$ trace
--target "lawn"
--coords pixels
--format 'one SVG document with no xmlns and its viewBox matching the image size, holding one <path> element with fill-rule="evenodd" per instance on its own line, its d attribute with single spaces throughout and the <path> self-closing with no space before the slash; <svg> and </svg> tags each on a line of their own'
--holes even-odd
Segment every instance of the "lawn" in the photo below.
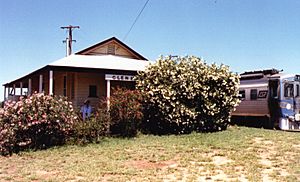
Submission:
<svg viewBox="0 0 300 182">
<path fill-rule="evenodd" d="M 300 181 L 300 133 L 268 130 L 254 128 L 238 127 L 231 127 L 227 130 L 222 132 L 212 133 L 195 133 L 187 135 L 177 136 L 172 135 L 168 136 L 141 135 L 132 139 L 107 138 L 98 144 L 92 144 L 85 146 L 69 146 L 57 147 L 46 150 L 33 152 L 24 152 L 18 155 L 14 155 L 10 157 L 0 157 L 1 164 L 0 171 L 0 181 Z"/>
</svg>

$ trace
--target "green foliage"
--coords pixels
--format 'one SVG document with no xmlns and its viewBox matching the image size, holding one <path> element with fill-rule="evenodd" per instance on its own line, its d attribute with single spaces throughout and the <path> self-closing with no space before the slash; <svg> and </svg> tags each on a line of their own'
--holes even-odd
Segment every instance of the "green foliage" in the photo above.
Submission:
<svg viewBox="0 0 300 182">
<path fill-rule="evenodd" d="M 110 130 L 112 135 L 117 135 L 125 137 L 131 137 L 136 136 L 142 117 L 143 116 L 142 112 L 141 101 L 142 97 L 141 93 L 137 90 L 128 90 L 120 88 L 117 88 L 113 90 L 112 95 L 110 98 L 110 111 L 109 109 L 111 123 Z"/>
<path fill-rule="evenodd" d="M 214 131 L 226 128 L 229 121 L 230 113 L 238 103 L 238 91 L 239 77 L 235 74 L 229 71 L 229 67 L 224 65 L 218 66 L 215 64 L 209 65 L 199 58 L 191 56 L 173 58 L 172 56 L 159 58 L 156 63 L 149 66 L 142 72 L 140 72 L 136 78 L 137 82 L 137 87 L 145 97 L 145 116 L 144 128 L 150 132 L 159 133 L 189 133 L 192 131 Z"/>
<path fill-rule="evenodd" d="M 72 103 L 67 101 L 65 97 L 54 97 L 47 95 L 35 93 L 28 98 L 21 98 L 19 102 L 11 101 L 7 101 L 5 104 L 3 109 L 0 109 L 0 153 L 3 155 L 11 154 L 13 152 L 17 152 L 24 149 L 40 149 L 49 147 L 55 145 L 60 145 L 66 142 L 64 141 L 69 135 L 72 130 L 73 123 L 77 120 L 77 116 L 73 110 Z"/>
<path fill-rule="evenodd" d="M 109 115 L 106 109 L 101 108 L 100 106 L 96 112 L 96 115 L 91 116 L 88 120 L 82 121 L 84 120 L 77 120 L 79 121 L 74 124 L 74 130 L 72 136 L 73 137 L 70 137 L 69 143 L 74 144 L 82 144 L 93 143 L 93 142 L 97 143 L 101 141 L 102 137 L 103 137 L 109 134 L 109 128 L 110 120 Z"/>
<path fill-rule="evenodd" d="M 110 107 L 107 111 L 107 99 L 102 99 L 100 100 L 98 109 L 95 114 L 88 120 L 84 121 L 80 120 L 74 124 L 74 131 L 71 138 L 70 137 L 69 143 L 76 144 L 83 144 L 95 142 L 100 142 L 103 136 L 110 136 L 133 137 L 137 134 L 142 117 L 141 99 L 142 97 L 138 90 L 128 90 L 120 88 L 112 89 L 112 94 L 110 98 Z"/>
</svg>

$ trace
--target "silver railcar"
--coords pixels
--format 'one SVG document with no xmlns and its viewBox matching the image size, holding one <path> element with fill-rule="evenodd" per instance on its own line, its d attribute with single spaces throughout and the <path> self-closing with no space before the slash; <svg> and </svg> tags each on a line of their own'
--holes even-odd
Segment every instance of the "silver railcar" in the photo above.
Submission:
<svg viewBox="0 0 300 182">
<path fill-rule="evenodd" d="M 233 119 L 238 120 L 242 120 L 246 118 L 251 118 L 260 121 L 264 121 L 266 127 L 269 128 L 277 127 L 283 130 L 300 130 L 300 75 L 292 74 L 287 74 L 275 69 L 268 69 L 270 70 L 253 71 L 240 74 L 241 78 L 239 90 L 241 102 L 234 112 L 232 114 Z"/>
</svg>

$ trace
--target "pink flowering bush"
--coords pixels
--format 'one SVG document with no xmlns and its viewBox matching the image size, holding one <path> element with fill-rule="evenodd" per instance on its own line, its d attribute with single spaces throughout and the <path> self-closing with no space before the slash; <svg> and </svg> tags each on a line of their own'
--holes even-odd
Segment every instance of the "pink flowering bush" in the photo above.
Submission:
<svg viewBox="0 0 300 182">
<path fill-rule="evenodd" d="M 67 138 L 73 129 L 73 123 L 77 120 L 77 116 L 73 110 L 72 103 L 67 101 L 66 98 L 46 95 L 40 93 L 36 93 L 27 98 L 21 98 L 18 102 L 10 101 L 5 102 L 4 108 L 0 108 L 0 152 L 2 155 L 6 155 L 26 149 L 39 149 L 46 148 L 51 146 L 64 144 Z"/>
<path fill-rule="evenodd" d="M 82 120 L 81 119 L 74 123 L 74 131 L 68 142 L 68 144 L 84 145 L 84 144 L 93 143 L 99 143 L 103 138 L 104 137 L 109 135 L 110 118 L 107 110 L 104 106 L 102 107 L 98 107 L 95 114 L 93 115 L 88 119 L 84 121 Z"/>
<path fill-rule="evenodd" d="M 131 137 L 136 136 L 137 132 L 139 129 L 143 115 L 142 110 L 142 103 L 141 105 L 142 98 L 142 94 L 137 90 L 128 90 L 120 88 L 117 88 L 113 90 L 112 95 L 110 98 L 110 110 L 109 108 L 110 120 L 111 124 L 110 125 L 110 131 L 112 135 L 118 135 L 124 137 Z"/>
</svg>

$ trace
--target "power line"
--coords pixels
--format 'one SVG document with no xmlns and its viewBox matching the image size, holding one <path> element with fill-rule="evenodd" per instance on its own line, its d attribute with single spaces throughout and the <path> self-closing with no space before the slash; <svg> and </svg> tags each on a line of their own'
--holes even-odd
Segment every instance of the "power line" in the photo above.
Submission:
<svg viewBox="0 0 300 182">
<path fill-rule="evenodd" d="M 139 18 L 146 6 L 150 0 L 147 0 L 144 5 L 143 7 L 135 19 L 129 30 L 126 34 L 123 39 L 124 42 L 125 40 L 133 28 L 135 24 Z"/>
</svg>

